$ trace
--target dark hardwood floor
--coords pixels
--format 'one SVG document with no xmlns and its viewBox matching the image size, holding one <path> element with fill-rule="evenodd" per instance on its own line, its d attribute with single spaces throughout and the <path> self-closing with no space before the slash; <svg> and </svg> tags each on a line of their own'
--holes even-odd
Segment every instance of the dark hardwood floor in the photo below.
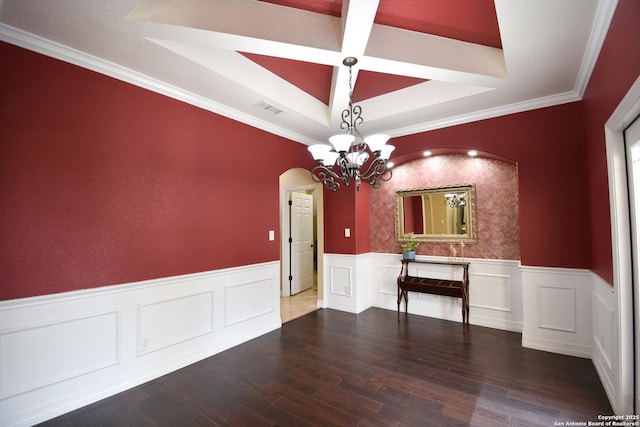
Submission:
<svg viewBox="0 0 640 427">
<path fill-rule="evenodd" d="M 469 333 L 463 334 L 460 323 L 412 315 L 396 320 L 396 312 L 374 308 L 357 315 L 327 309 L 314 312 L 284 324 L 280 329 L 145 384 L 47 422 L 48 426 L 406 426 L 554 426 L 554 422 L 597 420 L 598 414 L 613 414 L 591 360 L 521 348 L 521 334 L 470 325 Z"/>
</svg>

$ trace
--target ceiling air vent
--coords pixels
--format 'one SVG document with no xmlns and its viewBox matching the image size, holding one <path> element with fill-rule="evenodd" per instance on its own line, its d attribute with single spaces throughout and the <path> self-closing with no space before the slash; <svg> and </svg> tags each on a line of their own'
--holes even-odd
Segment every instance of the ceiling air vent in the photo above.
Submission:
<svg viewBox="0 0 640 427">
<path fill-rule="evenodd" d="M 284 111 L 264 101 L 262 101 L 252 106 L 260 109 L 270 113 L 274 115 L 276 115 Z"/>
</svg>

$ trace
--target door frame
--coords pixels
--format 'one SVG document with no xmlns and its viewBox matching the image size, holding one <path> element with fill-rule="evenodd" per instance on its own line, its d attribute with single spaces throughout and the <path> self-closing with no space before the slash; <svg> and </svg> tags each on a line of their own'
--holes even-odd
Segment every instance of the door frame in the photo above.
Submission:
<svg viewBox="0 0 640 427">
<path fill-rule="evenodd" d="M 612 402 L 615 413 L 633 414 L 634 400 L 638 398 L 634 392 L 634 341 L 632 287 L 628 285 L 633 283 L 629 207 L 626 156 L 623 132 L 626 128 L 640 113 L 640 76 L 635 82 L 605 124 L 605 134 L 610 201 L 613 270 L 613 285 L 617 300 L 618 349 L 617 372 L 618 381 L 617 402 Z"/>
<path fill-rule="evenodd" d="M 324 297 L 324 220 L 323 188 L 322 185 L 311 181 L 310 171 L 302 169 L 302 171 L 311 183 L 306 183 L 298 185 L 282 186 L 280 189 L 280 217 L 281 221 L 280 228 L 280 264 L 281 268 L 280 281 L 281 298 L 290 296 L 288 283 L 289 259 L 288 236 L 289 213 L 288 198 L 288 193 L 295 191 L 306 190 L 312 190 L 317 214 L 316 221 L 315 230 L 317 237 L 316 247 L 317 251 L 317 274 L 318 304 L 319 309 L 323 305 Z"/>
</svg>

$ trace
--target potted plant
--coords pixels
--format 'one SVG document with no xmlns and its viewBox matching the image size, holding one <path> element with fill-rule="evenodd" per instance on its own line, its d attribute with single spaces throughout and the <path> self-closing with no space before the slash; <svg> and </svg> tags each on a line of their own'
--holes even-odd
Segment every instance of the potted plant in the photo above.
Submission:
<svg viewBox="0 0 640 427">
<path fill-rule="evenodd" d="M 416 255 L 415 250 L 419 245 L 419 243 L 415 237 L 414 233 L 412 232 L 407 235 L 406 240 L 401 244 L 403 254 L 403 259 L 410 260 L 415 260 Z"/>
</svg>

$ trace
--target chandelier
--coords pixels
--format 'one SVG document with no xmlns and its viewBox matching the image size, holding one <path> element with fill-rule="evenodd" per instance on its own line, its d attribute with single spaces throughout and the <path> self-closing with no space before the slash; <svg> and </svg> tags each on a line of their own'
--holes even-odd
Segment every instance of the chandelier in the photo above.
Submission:
<svg viewBox="0 0 640 427">
<path fill-rule="evenodd" d="M 448 193 L 444 195 L 445 199 L 445 204 L 450 207 L 455 208 L 459 206 L 463 206 L 463 208 L 466 204 L 465 198 L 465 194 L 463 193 L 459 194 L 453 193 Z"/>
<path fill-rule="evenodd" d="M 352 96 L 353 92 L 352 83 L 352 67 L 357 63 L 357 59 L 353 57 L 348 57 L 343 60 L 343 64 L 349 67 L 349 106 L 342 111 L 340 128 L 345 132 L 328 138 L 331 145 L 325 144 L 318 144 L 307 147 L 317 164 L 312 170 L 311 174 L 314 181 L 323 183 L 328 190 L 339 191 L 342 182 L 347 187 L 351 180 L 355 181 L 357 190 L 359 190 L 362 181 L 366 181 L 374 188 L 379 188 L 381 181 L 388 181 L 392 176 L 392 171 L 387 166 L 387 162 L 395 146 L 385 144 L 389 139 L 389 135 L 377 134 L 363 137 L 357 128 L 364 122 L 361 106 L 353 105 Z M 371 162 L 366 163 L 371 157 Z"/>
</svg>

